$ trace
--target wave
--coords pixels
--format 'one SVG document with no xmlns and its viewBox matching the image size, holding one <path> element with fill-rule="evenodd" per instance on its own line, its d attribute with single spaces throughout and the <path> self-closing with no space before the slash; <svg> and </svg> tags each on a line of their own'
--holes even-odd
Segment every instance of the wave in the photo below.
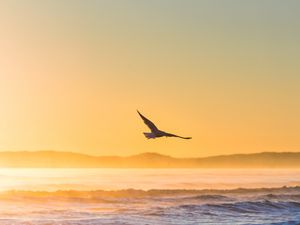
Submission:
<svg viewBox="0 0 300 225">
<path fill-rule="evenodd" d="M 291 209 L 295 211 L 299 211 L 300 209 L 300 203 L 298 202 L 284 202 L 286 201 L 274 202 L 268 201 L 264 200 L 266 201 L 245 201 L 232 203 L 216 204 L 207 204 L 203 206 L 206 207 L 213 208 L 215 212 L 216 211 L 224 210 L 242 213 L 264 213 L 274 211 L 279 211 L 286 210 L 290 211 Z"/>
<path fill-rule="evenodd" d="M 266 195 L 257 196 L 260 198 L 268 200 L 277 200 L 294 201 L 300 201 L 300 194 L 264 194 Z"/>
<path fill-rule="evenodd" d="M 217 189 L 203 189 L 199 190 L 195 189 L 152 189 L 148 190 L 136 189 L 105 190 L 91 190 L 87 191 L 77 190 L 68 190 L 46 191 L 15 190 L 11 190 L 5 191 L 0 192 L 0 198 L 7 196 L 31 197 L 79 197 L 77 198 L 86 197 L 102 197 L 100 196 L 109 197 L 147 197 L 181 195 L 197 195 L 193 198 L 203 198 L 201 199 L 210 198 L 208 199 L 227 198 L 223 195 L 234 194 L 254 194 L 259 195 L 260 193 L 262 197 L 269 198 L 283 198 L 287 196 L 296 198 L 300 198 L 300 186 L 290 187 L 284 186 L 279 188 L 242 188 L 221 190 Z"/>
<path fill-rule="evenodd" d="M 235 199 L 222 195 L 218 195 L 210 194 L 212 195 L 202 194 L 204 195 L 199 195 L 188 197 L 182 198 L 185 200 L 192 200 L 209 201 L 232 201 Z"/>
<path fill-rule="evenodd" d="M 162 216 L 167 215 L 171 217 L 179 214 L 184 215 L 188 215 L 196 221 L 205 221 L 210 221 L 210 224 L 243 224 L 262 225 L 260 224 L 269 225 L 300 225 L 300 202 L 292 201 L 278 201 L 274 202 L 266 200 L 261 200 L 257 201 L 237 201 L 229 203 L 220 203 L 220 202 L 200 204 L 194 204 L 186 203 L 159 210 L 155 215 Z M 218 223 L 217 221 L 222 221 L 222 223 Z"/>
</svg>

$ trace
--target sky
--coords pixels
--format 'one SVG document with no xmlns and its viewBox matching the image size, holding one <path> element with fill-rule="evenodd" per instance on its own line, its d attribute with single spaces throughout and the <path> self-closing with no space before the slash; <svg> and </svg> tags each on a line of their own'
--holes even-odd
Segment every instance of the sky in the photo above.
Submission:
<svg viewBox="0 0 300 225">
<path fill-rule="evenodd" d="M 70 151 L 96 155 L 131 155 L 146 152 L 155 152 L 180 157 L 192 157 L 267 151 L 300 151 L 300 63 L 300 1 L 258 0 L 245 1 L 233 0 L 155 0 L 151 1 L 141 0 L 106 1 L 48 0 L 42 1 L 36 0 L 20 1 L 12 0 L 0 2 L 0 151 L 39 150 L 53 150 Z M 142 134 L 147 128 L 137 114 L 137 108 L 163 130 L 185 136 L 193 136 L 191 140 L 163 138 L 148 141 Z"/>
</svg>

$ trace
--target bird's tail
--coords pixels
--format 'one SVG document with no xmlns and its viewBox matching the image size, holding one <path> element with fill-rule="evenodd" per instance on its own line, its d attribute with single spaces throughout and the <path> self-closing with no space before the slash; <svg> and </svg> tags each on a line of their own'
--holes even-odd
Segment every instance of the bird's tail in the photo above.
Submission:
<svg viewBox="0 0 300 225">
<path fill-rule="evenodd" d="M 145 132 L 143 133 L 147 139 L 153 139 L 157 137 L 152 133 L 147 133 Z"/>
</svg>

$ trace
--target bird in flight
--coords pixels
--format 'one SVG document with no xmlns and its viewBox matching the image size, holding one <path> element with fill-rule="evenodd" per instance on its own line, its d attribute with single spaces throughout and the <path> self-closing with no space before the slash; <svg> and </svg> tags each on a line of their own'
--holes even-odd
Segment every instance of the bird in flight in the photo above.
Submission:
<svg viewBox="0 0 300 225">
<path fill-rule="evenodd" d="M 143 120 L 146 125 L 148 126 L 151 131 L 151 133 L 144 132 L 143 134 L 144 134 L 147 139 L 153 139 L 161 137 L 175 137 L 185 139 L 191 139 L 191 137 L 184 137 L 169 133 L 159 130 L 155 125 L 155 124 L 145 117 L 137 110 L 138 113 Z"/>
</svg>

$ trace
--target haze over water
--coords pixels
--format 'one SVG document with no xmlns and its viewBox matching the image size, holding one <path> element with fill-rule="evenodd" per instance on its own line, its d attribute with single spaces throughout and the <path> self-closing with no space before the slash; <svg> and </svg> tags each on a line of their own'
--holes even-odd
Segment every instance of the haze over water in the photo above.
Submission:
<svg viewBox="0 0 300 225">
<path fill-rule="evenodd" d="M 0 173 L 1 182 L 0 191 L 13 189 L 18 190 L 50 191 L 75 189 L 76 190 L 116 190 L 132 188 L 145 190 L 154 189 L 222 189 L 245 188 L 278 187 L 300 185 L 300 169 L 205 169 L 97 169 L 29 169 L 25 168 L 19 169 L 11 169 L 1 168 Z"/>
</svg>

